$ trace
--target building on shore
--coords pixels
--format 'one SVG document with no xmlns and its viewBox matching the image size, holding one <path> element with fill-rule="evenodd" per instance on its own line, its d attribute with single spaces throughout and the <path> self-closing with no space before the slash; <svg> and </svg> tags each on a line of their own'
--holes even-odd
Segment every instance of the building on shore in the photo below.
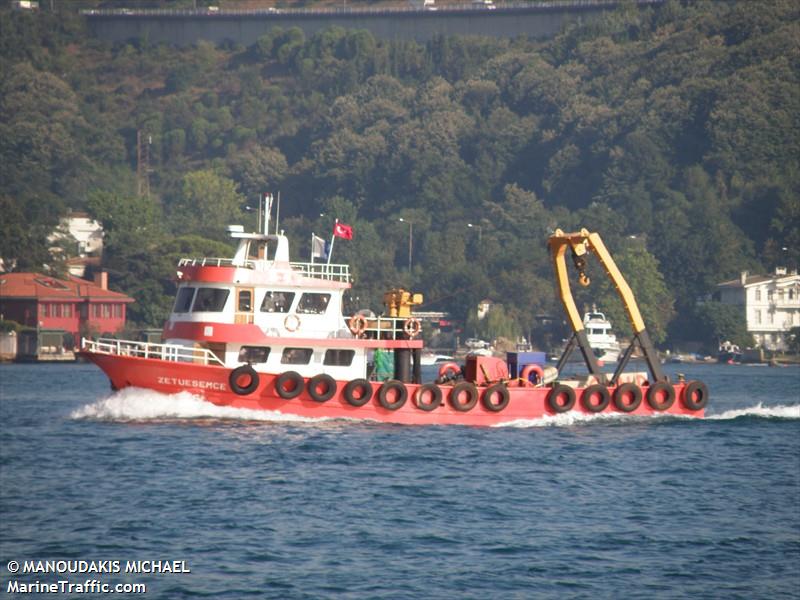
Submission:
<svg viewBox="0 0 800 600">
<path fill-rule="evenodd" d="M 116 333 L 125 327 L 127 304 L 135 301 L 127 295 L 109 290 L 107 284 L 107 273 L 98 273 L 93 282 L 73 277 L 64 280 L 36 273 L 0 273 L 0 320 L 16 322 L 24 328 L 19 337 L 18 358 L 42 359 L 49 355 L 54 361 L 71 352 L 74 346 L 78 345 L 81 336 Z"/>
<path fill-rule="evenodd" d="M 766 350 L 783 351 L 788 348 L 788 333 L 791 328 L 800 326 L 800 275 L 795 271 L 789 272 L 784 268 L 776 268 L 775 273 L 771 275 L 750 275 L 747 271 L 743 271 L 738 279 L 719 283 L 714 298 L 724 304 L 740 306 L 745 313 L 748 332 L 752 334 L 757 345 Z"/>
</svg>

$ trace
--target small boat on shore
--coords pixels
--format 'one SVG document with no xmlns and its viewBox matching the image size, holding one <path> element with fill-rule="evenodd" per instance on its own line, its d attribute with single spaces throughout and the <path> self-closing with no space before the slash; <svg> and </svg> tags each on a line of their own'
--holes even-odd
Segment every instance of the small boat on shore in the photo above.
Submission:
<svg viewBox="0 0 800 600">
<path fill-rule="evenodd" d="M 99 366 L 109 378 L 113 389 L 140 387 L 168 394 L 188 391 L 214 404 L 307 417 L 361 419 L 404 424 L 434 424 L 491 425 L 570 412 L 646 415 L 662 413 L 702 416 L 709 396 L 705 385 L 698 381 L 669 382 L 657 366 L 651 363 L 651 374 L 603 374 L 593 356 L 570 296 L 561 295 L 576 333 L 574 340 L 585 356 L 590 374 L 566 380 L 542 364 L 513 364 L 513 374 L 507 358 L 469 354 L 462 365 L 450 360 L 441 363 L 436 380 L 422 382 L 423 348 L 420 322 L 412 310 L 423 301 L 422 295 L 397 288 L 384 294 L 385 313 L 375 316 L 358 311 L 347 319 L 342 312 L 344 294 L 351 286 L 349 265 L 290 261 L 288 238 L 281 232 L 268 233 L 269 214 L 265 211 L 263 232 L 244 233 L 241 227 L 230 227 L 231 235 L 240 245 L 232 258 L 184 258 L 178 263 L 176 299 L 159 344 L 111 339 L 83 339 L 80 355 Z M 558 231 L 549 240 L 560 280 L 565 250 L 601 248 L 599 236 L 584 231 L 571 235 Z M 353 230 L 337 221 L 333 235 L 350 239 Z M 635 338 L 649 348 L 649 342 L 642 323 Z M 378 366 L 393 363 L 388 379 Z"/>
</svg>

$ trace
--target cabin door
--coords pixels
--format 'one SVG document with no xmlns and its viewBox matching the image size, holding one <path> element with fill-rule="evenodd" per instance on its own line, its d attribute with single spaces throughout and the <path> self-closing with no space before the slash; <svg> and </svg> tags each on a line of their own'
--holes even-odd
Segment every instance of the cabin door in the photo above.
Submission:
<svg viewBox="0 0 800 600">
<path fill-rule="evenodd" d="M 253 288 L 236 288 L 236 301 L 235 324 L 252 324 L 254 320 L 253 306 L 254 302 L 254 292 Z"/>
</svg>

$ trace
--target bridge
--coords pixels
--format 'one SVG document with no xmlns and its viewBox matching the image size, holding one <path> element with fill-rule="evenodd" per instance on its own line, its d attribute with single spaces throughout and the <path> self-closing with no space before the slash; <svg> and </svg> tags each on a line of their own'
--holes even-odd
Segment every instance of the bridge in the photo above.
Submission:
<svg viewBox="0 0 800 600">
<path fill-rule="evenodd" d="M 157 9 L 101 9 L 80 11 L 87 19 L 91 33 L 99 39 L 111 42 L 124 42 L 135 39 L 147 39 L 151 42 L 188 47 L 201 39 L 215 43 L 233 42 L 248 46 L 275 27 L 286 29 L 298 26 L 308 36 L 332 26 L 370 31 L 376 38 L 425 42 L 439 35 L 474 35 L 496 37 L 516 37 L 548 38 L 556 35 L 568 22 L 596 18 L 604 12 L 616 9 L 622 2 L 618 0 L 556 0 L 536 2 L 503 2 L 489 8 L 484 5 L 454 4 L 439 7 L 435 10 L 413 7 L 381 8 L 278 9 L 240 10 L 219 8 L 179 10 Z M 634 0 L 638 6 L 660 5 L 664 0 Z"/>
</svg>

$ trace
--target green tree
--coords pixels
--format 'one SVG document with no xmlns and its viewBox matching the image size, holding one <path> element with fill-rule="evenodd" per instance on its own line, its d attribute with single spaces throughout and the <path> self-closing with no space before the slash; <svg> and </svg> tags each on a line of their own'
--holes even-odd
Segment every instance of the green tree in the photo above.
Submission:
<svg viewBox="0 0 800 600">
<path fill-rule="evenodd" d="M 246 204 L 245 198 L 238 193 L 234 182 L 210 169 L 188 173 L 184 176 L 180 195 L 169 205 L 170 219 L 173 231 L 185 234 L 196 234 L 209 239 L 224 240 L 226 236 L 226 226 L 230 224 L 242 223 L 243 219 L 242 207 Z"/>
<path fill-rule="evenodd" d="M 718 302 L 705 302 L 696 307 L 696 338 L 703 342 L 708 350 L 715 350 L 723 342 L 728 341 L 743 348 L 754 347 L 753 336 L 748 332 L 745 315 L 742 307 L 725 304 Z"/>
</svg>

